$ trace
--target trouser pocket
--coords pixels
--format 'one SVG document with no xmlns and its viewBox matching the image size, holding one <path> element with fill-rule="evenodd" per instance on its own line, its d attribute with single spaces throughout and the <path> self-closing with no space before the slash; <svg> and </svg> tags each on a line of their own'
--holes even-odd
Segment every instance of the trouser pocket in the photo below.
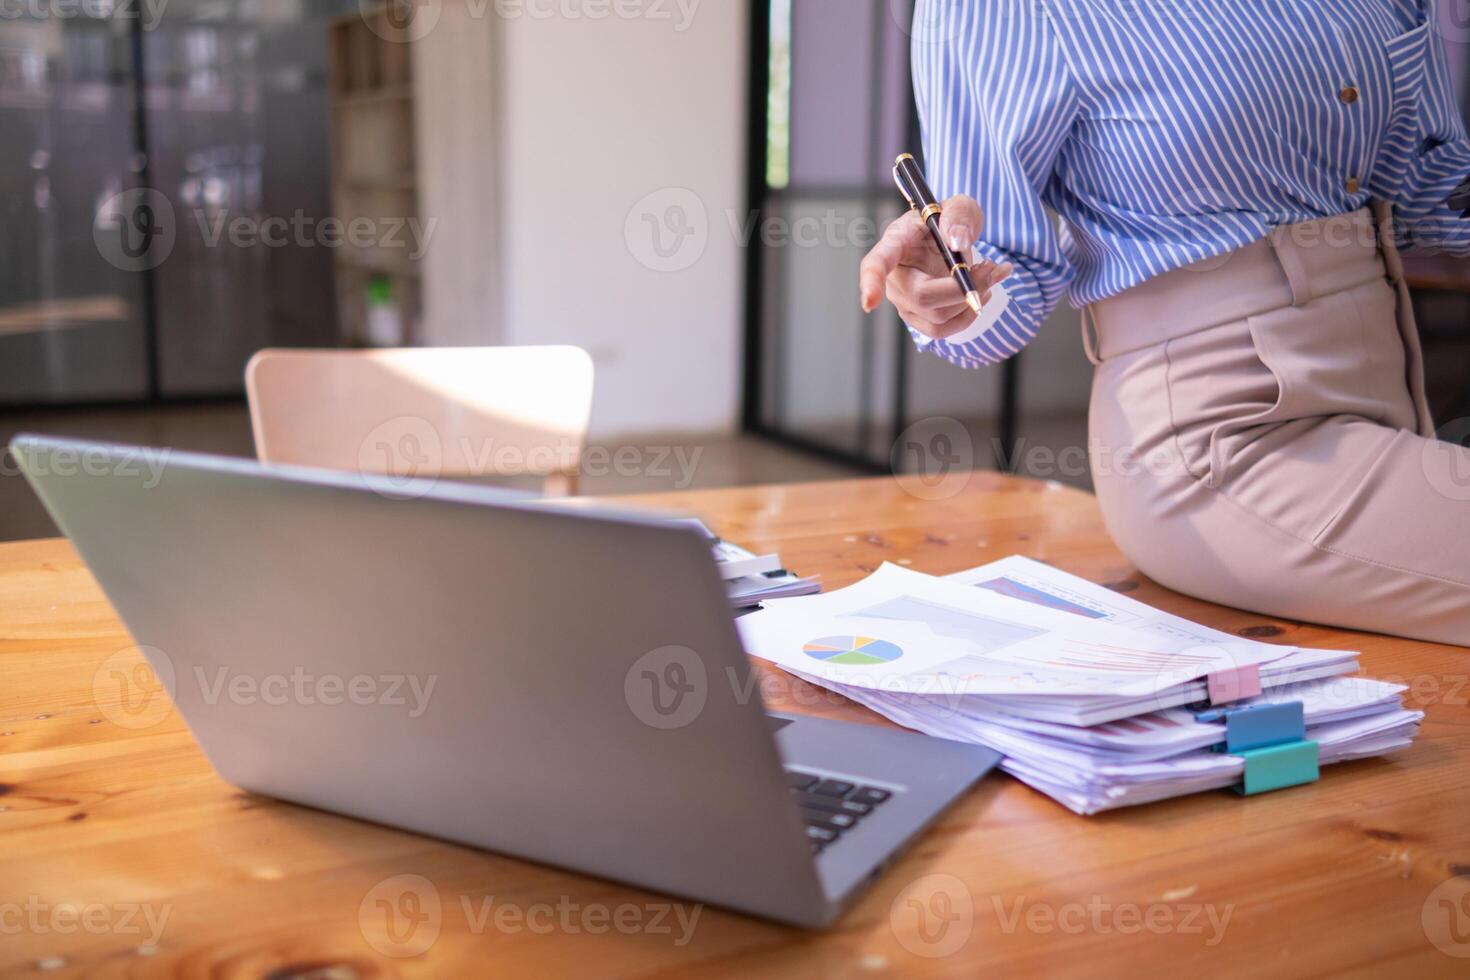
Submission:
<svg viewBox="0 0 1470 980">
<path fill-rule="evenodd" d="M 1194 477 L 1215 488 L 1226 478 L 1233 448 L 1250 428 L 1270 420 L 1277 412 L 1281 395 L 1279 384 L 1254 347 L 1248 323 L 1241 321 L 1166 342 L 1164 351 L 1166 364 L 1166 396 L 1179 453 L 1185 466 Z"/>
<path fill-rule="evenodd" d="M 1391 428 L 1415 428 L 1416 412 L 1408 383 L 1404 345 L 1396 319 L 1397 295 L 1387 281 L 1377 281 L 1323 297 L 1301 307 L 1290 307 L 1249 319 L 1250 334 L 1256 353 L 1278 382 L 1279 397 L 1276 415 L 1279 420 L 1339 415 L 1355 416 Z"/>
<path fill-rule="evenodd" d="M 1390 428 L 1415 428 L 1416 412 L 1406 375 L 1406 356 L 1395 318 L 1396 295 L 1387 282 L 1375 282 L 1326 296 L 1298 307 L 1288 307 L 1168 342 L 1168 399 L 1182 454 L 1194 475 L 1213 487 L 1223 486 L 1245 466 L 1253 465 L 1281 435 L 1272 431 L 1285 425 L 1299 430 L 1334 417 L 1350 417 Z"/>
</svg>

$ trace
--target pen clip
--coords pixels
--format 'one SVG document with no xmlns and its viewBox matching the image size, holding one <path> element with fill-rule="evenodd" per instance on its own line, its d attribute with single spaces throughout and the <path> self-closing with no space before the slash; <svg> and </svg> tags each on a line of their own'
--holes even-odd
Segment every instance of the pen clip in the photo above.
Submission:
<svg viewBox="0 0 1470 980">
<path fill-rule="evenodd" d="M 918 210 L 918 205 L 913 198 L 909 190 L 902 179 L 899 167 L 895 165 L 892 171 L 894 182 L 900 193 L 908 204 L 911 211 Z"/>
</svg>

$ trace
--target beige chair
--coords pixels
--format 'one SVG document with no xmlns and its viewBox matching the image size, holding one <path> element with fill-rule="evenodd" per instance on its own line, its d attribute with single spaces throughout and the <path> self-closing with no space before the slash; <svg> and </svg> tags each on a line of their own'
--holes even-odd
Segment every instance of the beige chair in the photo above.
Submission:
<svg viewBox="0 0 1470 980">
<path fill-rule="evenodd" d="M 588 354 L 577 347 L 425 348 L 357 351 L 335 350 L 263 350 L 253 357 L 246 369 L 246 384 L 257 455 L 265 464 L 295 464 L 389 475 L 396 478 L 437 477 L 533 476 L 542 478 L 547 494 L 575 494 L 590 414 L 595 370 Z"/>
</svg>

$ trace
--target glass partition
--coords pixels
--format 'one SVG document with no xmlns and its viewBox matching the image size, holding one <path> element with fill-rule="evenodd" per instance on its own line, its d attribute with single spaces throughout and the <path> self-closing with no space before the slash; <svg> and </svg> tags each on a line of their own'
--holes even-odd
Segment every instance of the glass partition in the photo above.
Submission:
<svg viewBox="0 0 1470 980">
<path fill-rule="evenodd" d="M 747 358 L 746 428 L 799 447 L 877 470 L 921 465 L 1026 468 L 1026 451 L 1085 446 L 1085 410 L 1090 371 L 1079 342 L 1077 314 L 1063 305 L 1027 353 L 996 368 L 965 370 L 932 356 L 916 354 L 898 317 L 887 303 L 870 316 L 860 312 L 857 279 L 860 260 L 903 206 L 891 179 L 892 160 L 904 150 L 923 158 L 913 98 L 909 59 L 914 3 L 910 0 L 768 0 L 757 4 L 752 175 L 751 200 L 762 232 L 752 243 Z M 1029 374 L 1037 379 L 1026 404 L 1027 438 L 1020 437 L 1021 382 Z M 1076 484 L 1087 482 L 1085 470 L 1052 475 Z M 959 446 L 957 451 L 914 453 L 914 446 Z"/>
<path fill-rule="evenodd" d="M 916 143 L 908 81 L 907 0 L 772 0 L 758 13 L 766 46 L 765 136 L 759 185 L 753 189 L 761 233 L 751 247 L 761 251 L 751 327 L 760 362 L 751 375 L 760 390 L 747 404 L 750 427 L 835 455 L 874 465 L 886 459 L 900 414 L 903 380 L 899 322 L 891 310 L 865 317 L 857 304 L 857 269 L 881 228 L 900 212 L 890 173 L 893 156 Z"/>
<path fill-rule="evenodd" d="M 331 214 L 326 84 L 327 24 L 332 17 L 359 11 L 355 0 L 173 0 L 166 4 L 101 3 L 15 5 L 0 31 L 0 309 L 0 405 L 38 405 L 239 395 L 245 361 L 261 346 L 333 344 L 335 316 L 331 251 L 289 238 L 278 247 L 231 239 L 228 223 L 272 216 L 307 225 Z"/>
<path fill-rule="evenodd" d="M 0 403 L 140 398 L 149 392 L 149 335 L 144 281 L 127 267 L 130 255 L 146 245 L 144 238 L 106 212 L 107 204 L 138 183 L 141 166 L 135 134 L 132 36 L 127 24 L 107 18 L 80 16 L 64 20 L 36 16 L 19 8 L 0 33 L 0 207 Z"/>
</svg>

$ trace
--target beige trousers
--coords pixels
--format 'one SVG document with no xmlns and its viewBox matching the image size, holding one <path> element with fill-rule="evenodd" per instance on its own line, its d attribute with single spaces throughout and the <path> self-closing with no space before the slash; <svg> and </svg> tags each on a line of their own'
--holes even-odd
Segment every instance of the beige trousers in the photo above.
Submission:
<svg viewBox="0 0 1470 980">
<path fill-rule="evenodd" d="M 1436 440 L 1424 397 L 1422 358 L 1398 256 L 1386 234 L 1387 208 L 1375 209 L 1279 228 L 1269 237 L 1232 253 L 1169 272 L 1089 308 L 1083 332 L 1095 369 L 1090 415 L 1092 470 L 1104 519 L 1116 543 L 1145 574 L 1172 589 L 1207 600 L 1282 617 L 1470 646 L 1470 449 Z"/>
</svg>

